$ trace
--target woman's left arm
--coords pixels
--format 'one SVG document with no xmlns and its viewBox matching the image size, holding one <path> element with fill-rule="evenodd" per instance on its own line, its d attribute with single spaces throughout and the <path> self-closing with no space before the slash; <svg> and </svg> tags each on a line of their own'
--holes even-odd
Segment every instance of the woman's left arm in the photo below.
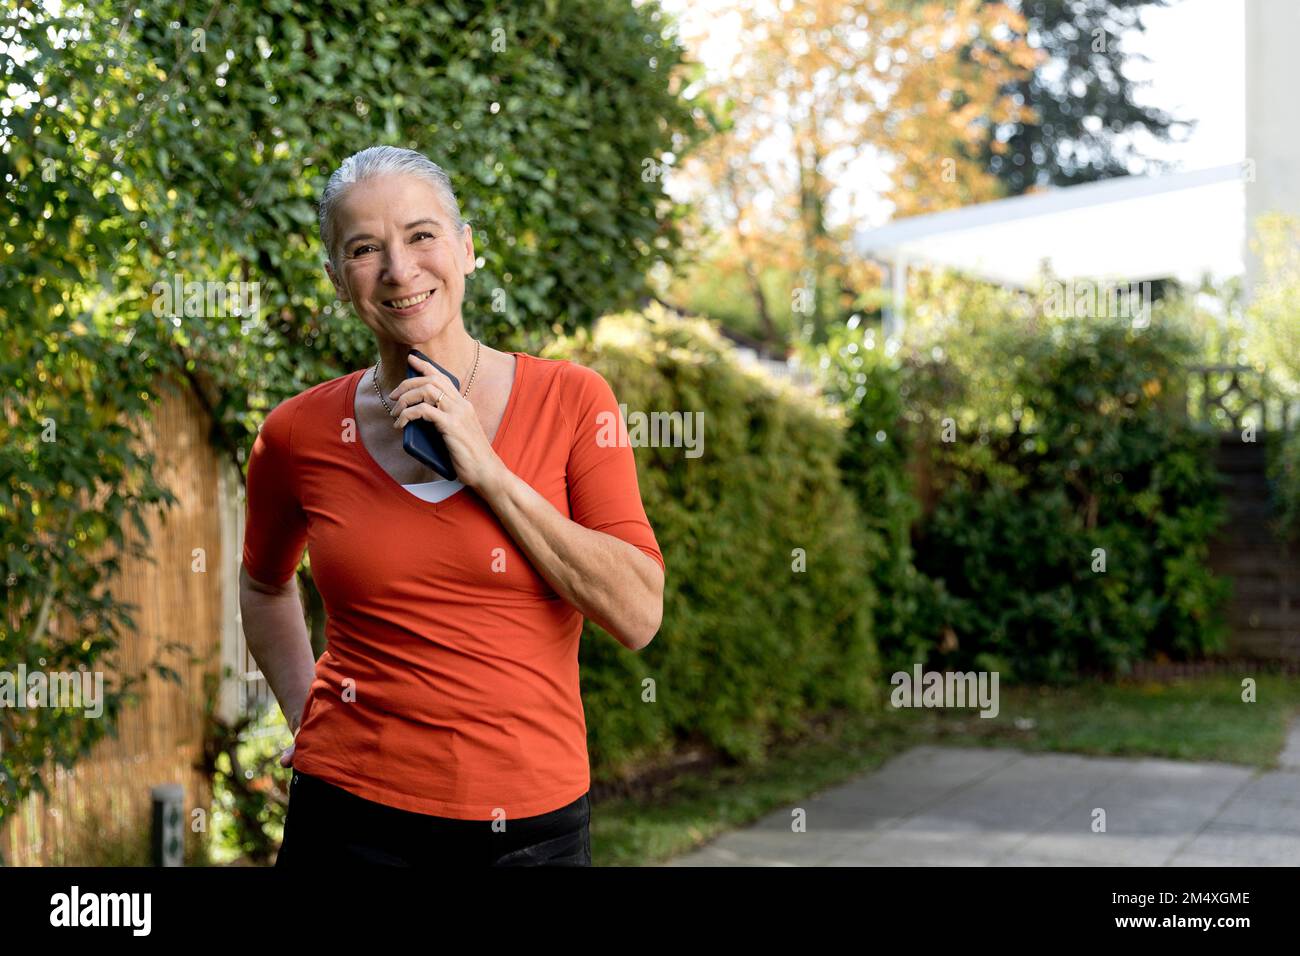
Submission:
<svg viewBox="0 0 1300 956">
<path fill-rule="evenodd" d="M 639 650 L 649 644 L 662 625 L 664 572 L 655 559 L 621 538 L 588 528 L 568 518 L 526 482 L 501 464 L 490 480 L 482 482 L 477 489 L 533 565 L 558 594 L 631 650 Z"/>
</svg>

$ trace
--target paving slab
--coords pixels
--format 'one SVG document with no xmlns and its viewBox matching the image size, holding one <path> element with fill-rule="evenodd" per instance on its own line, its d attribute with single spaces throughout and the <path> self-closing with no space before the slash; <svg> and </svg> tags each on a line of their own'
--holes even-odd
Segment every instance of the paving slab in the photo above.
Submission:
<svg viewBox="0 0 1300 956">
<path fill-rule="evenodd" d="M 1035 753 L 1003 748 L 916 746 L 876 770 L 772 812 L 755 822 L 663 864 L 673 866 L 1300 866 L 1300 721 L 1287 744 L 1298 752 L 1294 766 L 1281 758 L 1282 769 L 1267 771 L 1219 763 Z M 1104 809 L 1105 831 L 1093 826 Z M 805 831 L 794 828 L 801 810 Z"/>
</svg>

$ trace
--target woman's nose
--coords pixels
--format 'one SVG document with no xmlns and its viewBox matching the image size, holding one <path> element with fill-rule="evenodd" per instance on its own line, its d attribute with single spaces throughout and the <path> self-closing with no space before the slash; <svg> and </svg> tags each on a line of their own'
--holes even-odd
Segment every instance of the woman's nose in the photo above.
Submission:
<svg viewBox="0 0 1300 956">
<path fill-rule="evenodd" d="M 414 258 L 402 244 L 398 243 L 389 245 L 384 255 L 383 270 L 383 278 L 390 284 L 400 286 L 405 284 L 417 272 Z"/>
</svg>

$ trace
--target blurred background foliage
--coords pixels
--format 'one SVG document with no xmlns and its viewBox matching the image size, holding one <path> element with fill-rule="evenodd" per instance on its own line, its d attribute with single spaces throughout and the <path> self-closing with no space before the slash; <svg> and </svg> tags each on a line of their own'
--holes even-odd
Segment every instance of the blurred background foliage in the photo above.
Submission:
<svg viewBox="0 0 1300 956">
<path fill-rule="evenodd" d="M 817 363 L 830 390 L 848 405 L 849 434 L 843 471 L 865 517 L 890 543 L 887 559 L 873 567 L 879 598 L 875 625 L 884 671 L 907 670 L 917 661 L 944 668 L 999 670 L 1008 679 L 1068 681 L 1086 673 L 1118 673 L 1157 654 L 1187 660 L 1222 647 L 1226 583 L 1204 569 L 1209 543 L 1223 517 L 1213 458 L 1214 437 L 1195 429 L 1185 414 L 1186 378 L 1200 351 L 1188 325 L 1167 309 L 1147 328 L 1104 317 L 1051 318 L 1035 308 L 1036 299 L 940 276 L 924 283 L 905 337 L 896 349 L 885 348 L 875 327 L 849 329 L 833 338 Z M 1105 549 L 1105 572 L 1100 571 L 1093 549 Z"/>
<path fill-rule="evenodd" d="M 1254 247 L 1260 256 L 1262 277 L 1253 293 L 1247 312 L 1250 329 L 1241 336 L 1248 361 L 1268 368 L 1285 399 L 1300 396 L 1300 223 L 1290 217 L 1272 215 L 1261 218 Z M 1275 531 L 1285 540 L 1300 544 L 1300 415 L 1296 415 L 1279 441 L 1268 444 L 1268 475 L 1276 513 Z"/>
</svg>

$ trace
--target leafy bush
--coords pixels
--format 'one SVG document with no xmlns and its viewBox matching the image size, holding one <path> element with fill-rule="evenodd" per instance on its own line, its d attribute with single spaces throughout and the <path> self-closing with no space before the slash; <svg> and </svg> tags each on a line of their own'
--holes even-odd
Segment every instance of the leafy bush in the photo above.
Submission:
<svg viewBox="0 0 1300 956">
<path fill-rule="evenodd" d="M 292 740 L 279 708 L 274 706 L 254 718 L 243 718 L 230 726 L 210 711 L 205 746 L 204 765 L 213 782 L 212 801 L 207 846 L 212 862 L 220 864 L 244 860 L 259 865 L 270 864 L 281 841 L 288 807 L 288 790 L 293 768 L 280 767 L 279 757 Z"/>
<path fill-rule="evenodd" d="M 958 432 L 955 443 L 933 442 L 930 447 L 947 489 L 925 531 L 917 567 L 943 582 L 958 601 L 950 621 L 956 645 L 935 655 L 945 666 L 994 668 L 1020 679 L 1065 680 L 1085 670 L 1119 671 L 1155 653 L 1183 659 L 1221 648 L 1225 631 L 1219 611 L 1229 586 L 1205 569 L 1209 540 L 1223 518 L 1212 458 L 1214 437 L 1191 430 L 1174 398 L 1184 393 L 1179 380 L 1195 349 L 1184 333 L 1164 325 L 1136 331 L 1123 322 L 1091 318 L 1064 321 L 1043 331 L 1020 333 L 1014 362 L 1000 369 L 1014 398 L 1014 431 Z M 986 453 L 970 454 L 975 443 Z"/>
<path fill-rule="evenodd" d="M 641 494 L 668 567 L 663 627 L 652 644 L 632 655 L 606 636 L 582 642 L 581 659 L 594 776 L 614 777 L 638 760 L 665 755 L 686 742 L 716 746 L 737 759 L 757 759 L 773 737 L 800 730 L 809 714 L 834 707 L 867 708 L 878 702 L 878 668 L 870 621 L 874 598 L 870 566 L 884 548 L 839 480 L 843 427 L 820 402 L 739 366 L 708 322 L 683 320 L 654 306 L 645 313 L 607 316 L 594 335 L 583 332 L 548 346 L 541 354 L 590 366 L 605 375 L 629 415 L 638 411 L 704 413 L 703 455 L 688 459 L 681 447 L 636 448 Z M 644 679 L 655 680 L 657 700 L 653 706 L 641 700 Z M 796 571 L 796 548 L 806 554 L 806 571 Z"/>
<path fill-rule="evenodd" d="M 950 600 L 942 582 L 918 573 L 913 560 L 912 531 L 922 512 L 908 468 L 916 435 L 905 417 L 906 378 L 900 365 L 876 340 L 875 328 L 854 323 L 848 328 L 832 331 L 824 350 L 806 350 L 805 361 L 816 359 L 827 396 L 846 409 L 847 425 L 839 466 L 844 484 L 855 497 L 869 533 L 863 539 L 869 555 L 866 570 L 879 597 L 875 605 L 873 632 L 885 673 L 911 669 L 912 663 L 927 657 L 931 635 L 942 631 Z"/>
<path fill-rule="evenodd" d="M 1107 318 L 1047 320 L 1026 296 L 939 275 L 922 277 L 903 339 L 886 347 L 874 327 L 842 329 L 819 356 L 827 390 L 847 407 L 849 425 L 842 467 L 867 522 L 887 545 L 870 570 L 878 595 L 873 628 L 885 671 L 908 670 L 916 663 L 939 668 L 999 670 L 1008 678 L 1066 681 L 1085 671 L 1115 672 L 1147 656 L 1191 657 L 1222 646 L 1225 629 L 1219 612 L 1229 586 L 1206 571 L 1208 543 L 1223 516 L 1212 461 L 1213 437 L 1194 432 L 1184 419 L 1185 365 L 1196 359 L 1198 344 L 1162 303 L 1155 310 L 1159 321 L 1144 331 Z M 1094 571 L 1094 549 L 1104 549 L 1106 572 Z"/>
</svg>

